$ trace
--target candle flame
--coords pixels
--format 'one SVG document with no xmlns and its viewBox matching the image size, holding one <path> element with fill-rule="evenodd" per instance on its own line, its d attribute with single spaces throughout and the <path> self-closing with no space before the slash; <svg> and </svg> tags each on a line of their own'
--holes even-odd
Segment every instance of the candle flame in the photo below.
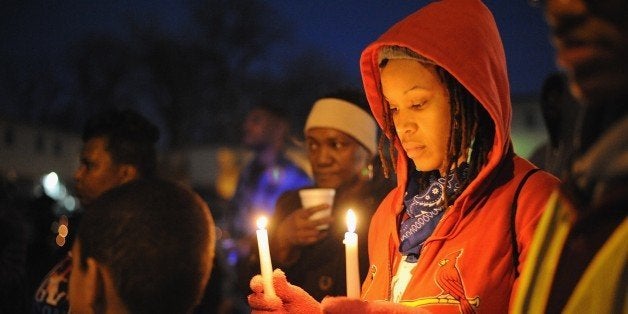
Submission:
<svg viewBox="0 0 628 314">
<path fill-rule="evenodd" d="M 257 219 L 256 223 L 259 230 L 260 229 L 261 230 L 266 228 L 268 221 L 268 220 L 265 216 L 261 216 Z"/>
<path fill-rule="evenodd" d="M 356 226 L 356 218 L 355 214 L 352 209 L 348 209 L 347 214 L 347 227 L 349 232 L 355 232 Z"/>
</svg>

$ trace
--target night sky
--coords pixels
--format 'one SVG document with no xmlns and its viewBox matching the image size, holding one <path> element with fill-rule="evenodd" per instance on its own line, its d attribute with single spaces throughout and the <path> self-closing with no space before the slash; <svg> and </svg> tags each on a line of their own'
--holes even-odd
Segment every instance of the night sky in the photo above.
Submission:
<svg viewBox="0 0 628 314">
<path fill-rule="evenodd" d="M 340 56 L 349 71 L 359 76 L 359 57 L 362 50 L 395 23 L 431 1 L 402 1 L 382 0 L 360 1 L 305 1 L 271 0 L 278 10 L 288 16 L 295 25 L 299 41 L 298 47 L 318 47 L 330 54 Z M 538 92 L 546 75 L 556 69 L 553 59 L 553 51 L 548 39 L 548 31 L 541 10 L 529 6 L 525 0 L 494 0 L 484 1 L 493 13 L 501 33 L 507 56 L 512 94 L 525 94 Z"/>
<path fill-rule="evenodd" d="M 186 1 L 114 0 L 66 0 L 62 1 L 36 0 L 10 0 L 5 3 L 0 18 L 0 43 L 2 47 L 2 57 L 19 63 L 26 67 L 35 66 L 42 56 L 52 55 L 53 61 L 72 42 L 91 32 L 124 32 L 127 17 L 143 21 L 151 20 L 162 27 L 166 32 L 184 37 L 187 24 L 187 9 L 182 5 Z M 324 0 L 267 0 L 271 5 L 293 25 L 294 40 L 277 50 L 277 59 L 309 49 L 316 49 L 338 60 L 355 79 L 359 80 L 358 60 L 362 49 L 397 21 L 415 11 L 429 1 L 388 0 L 350 1 Z M 547 38 L 547 30 L 540 10 L 528 6 L 525 0 L 504 1 L 494 0 L 484 2 L 493 10 L 506 50 L 512 94 L 530 94 L 537 93 L 545 76 L 555 69 L 552 49 Z"/>
</svg>

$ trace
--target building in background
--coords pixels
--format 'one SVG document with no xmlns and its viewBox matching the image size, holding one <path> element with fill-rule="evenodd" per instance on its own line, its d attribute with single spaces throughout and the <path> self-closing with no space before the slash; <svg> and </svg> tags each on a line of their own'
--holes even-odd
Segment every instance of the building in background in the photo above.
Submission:
<svg viewBox="0 0 628 314">
<path fill-rule="evenodd" d="M 73 174 L 78 164 L 77 157 L 82 143 L 79 135 L 63 131 L 50 127 L 38 125 L 31 125 L 6 119 L 0 117 L 0 177 L 15 186 L 19 197 L 36 197 L 43 193 L 56 200 L 60 206 L 71 211 L 75 208 L 76 204 L 70 190 Z"/>
<path fill-rule="evenodd" d="M 51 127 L 30 125 L 16 121 L 0 118 L 0 177 L 13 181 L 21 186 L 34 185 L 41 183 L 42 178 L 52 172 L 56 173 L 59 182 L 71 187 L 73 174 L 78 165 L 78 156 L 82 144 L 80 135 L 55 129 Z M 231 198 L 229 190 L 235 182 L 232 177 L 251 157 L 251 152 L 235 145 L 196 145 L 160 154 L 160 170 L 164 176 L 183 182 L 200 189 L 209 189 L 218 188 L 222 198 Z M 547 139 L 547 133 L 544 126 L 536 96 L 512 96 L 513 108 L 512 136 L 516 153 L 527 158 L 537 146 Z M 309 169 L 301 151 L 292 149 L 287 155 L 309 173 Z"/>
<path fill-rule="evenodd" d="M 536 95 L 516 95 L 511 97 L 513 111 L 511 136 L 515 152 L 520 156 L 528 159 L 537 147 L 547 140 L 548 136 L 544 124 L 539 103 L 539 97 Z"/>
</svg>

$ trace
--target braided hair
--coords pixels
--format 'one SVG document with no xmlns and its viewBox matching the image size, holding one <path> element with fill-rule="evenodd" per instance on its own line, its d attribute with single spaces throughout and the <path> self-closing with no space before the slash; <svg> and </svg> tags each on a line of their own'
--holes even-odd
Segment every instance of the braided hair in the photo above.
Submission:
<svg viewBox="0 0 628 314">
<path fill-rule="evenodd" d="M 457 195 L 446 196 L 447 205 L 452 203 L 488 162 L 488 155 L 493 145 L 495 131 L 494 124 L 488 113 L 475 97 L 456 79 L 447 71 L 432 61 L 406 48 L 393 46 L 384 48 L 390 49 L 385 54 L 399 56 L 415 59 L 423 64 L 434 66 L 441 82 L 445 85 L 449 95 L 450 113 L 450 133 L 448 139 L 447 164 L 445 177 L 449 177 L 452 172 L 458 177 L 457 169 L 460 158 L 466 154 L 469 166 L 467 174 L 464 178 L 457 177 L 462 187 Z M 386 177 L 389 176 L 391 167 L 396 173 L 394 161 L 396 157 L 394 146 L 395 142 L 399 141 L 389 107 L 384 102 L 383 107 L 383 131 L 379 142 L 378 149 Z M 422 172 L 418 177 L 420 189 L 429 186 L 429 172 Z M 384 148 L 385 134 L 395 135 L 389 141 L 389 151 L 387 155 L 383 153 Z M 390 58 L 381 55 L 379 65 L 380 69 L 386 66 Z"/>
</svg>

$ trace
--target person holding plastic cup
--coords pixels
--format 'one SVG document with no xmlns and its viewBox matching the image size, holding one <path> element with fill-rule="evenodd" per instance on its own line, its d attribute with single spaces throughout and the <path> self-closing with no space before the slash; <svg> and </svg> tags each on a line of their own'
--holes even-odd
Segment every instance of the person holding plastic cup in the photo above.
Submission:
<svg viewBox="0 0 628 314">
<path fill-rule="evenodd" d="M 495 19 L 481 0 L 444 0 L 432 2 L 395 24 L 362 52 L 360 63 L 364 87 L 372 112 L 395 151 L 384 168 L 393 167 L 397 175 L 397 185 L 379 206 L 371 220 L 368 238 L 370 264 L 369 273 L 365 278 L 359 298 L 330 297 L 317 304 L 284 279 L 278 270 L 274 275 L 274 287 L 281 303 L 278 307 L 260 298 L 257 277 L 250 280 L 252 293 L 248 299 L 253 312 L 298 310 L 303 313 L 506 313 L 518 286 L 518 273 L 526 265 L 531 239 L 550 195 L 559 183 L 557 179 L 515 154 L 510 136 L 511 106 L 505 54 Z"/>
<path fill-rule="evenodd" d="M 346 295 L 343 235 L 347 230 L 345 219 L 347 209 L 351 208 L 358 216 L 357 231 L 359 237 L 361 278 L 365 276 L 368 269 L 368 259 L 366 247 L 368 227 L 372 213 L 393 185 L 392 180 L 386 180 L 375 172 L 381 169 L 375 156 L 377 152 L 377 125 L 369 112 L 364 94 L 356 90 L 340 90 L 315 101 L 304 127 L 305 143 L 315 182 L 313 187 L 284 193 L 278 200 L 269 228 L 271 257 L 275 268 L 281 268 L 293 284 L 299 285 L 318 300 L 328 295 Z M 306 206 L 306 194 L 316 192 L 314 206 Z M 332 215 L 323 215 L 324 211 Z"/>
</svg>

